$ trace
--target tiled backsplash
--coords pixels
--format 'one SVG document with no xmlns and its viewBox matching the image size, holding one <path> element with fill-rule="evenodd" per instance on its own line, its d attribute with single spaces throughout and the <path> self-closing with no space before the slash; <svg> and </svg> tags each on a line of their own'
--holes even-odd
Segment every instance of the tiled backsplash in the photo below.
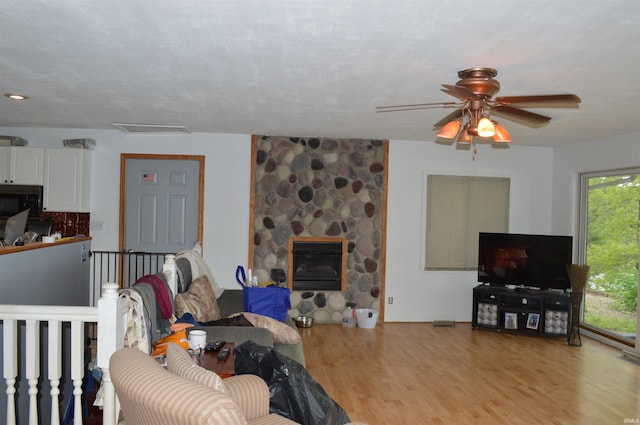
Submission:
<svg viewBox="0 0 640 425">
<path fill-rule="evenodd" d="M 40 215 L 43 220 L 48 220 L 53 222 L 52 228 L 52 232 L 60 232 L 63 237 L 72 237 L 81 234 L 89 236 L 90 222 L 90 213 L 45 212 Z"/>
</svg>

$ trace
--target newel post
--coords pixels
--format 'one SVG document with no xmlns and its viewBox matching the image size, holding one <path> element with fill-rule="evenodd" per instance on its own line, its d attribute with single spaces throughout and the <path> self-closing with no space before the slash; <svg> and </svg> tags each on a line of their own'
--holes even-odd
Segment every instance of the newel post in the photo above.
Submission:
<svg viewBox="0 0 640 425">
<path fill-rule="evenodd" d="M 115 390 L 111 381 L 109 370 L 109 361 L 112 354 L 117 350 L 123 347 L 124 340 L 123 305 L 120 301 L 118 292 L 119 286 L 114 283 L 105 283 L 103 286 L 103 292 L 101 297 L 98 301 L 98 332 L 97 355 L 97 365 L 102 371 L 102 386 L 104 390 L 103 413 L 103 425 L 116 425 L 118 415 Z"/>
<path fill-rule="evenodd" d="M 167 254 L 162 267 L 162 271 L 167 279 L 167 283 L 174 295 L 178 293 L 178 286 L 176 269 L 175 256 L 174 254 Z"/>
</svg>

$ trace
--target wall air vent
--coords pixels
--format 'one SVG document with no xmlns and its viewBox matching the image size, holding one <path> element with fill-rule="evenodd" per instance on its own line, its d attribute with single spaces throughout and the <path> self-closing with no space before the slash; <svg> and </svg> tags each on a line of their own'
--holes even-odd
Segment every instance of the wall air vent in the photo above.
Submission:
<svg viewBox="0 0 640 425">
<path fill-rule="evenodd" d="M 186 127 L 182 126 L 167 125 L 149 124 L 123 123 L 113 123 L 114 126 L 124 132 L 131 133 L 167 133 L 171 134 L 180 133 L 191 133 Z"/>
</svg>

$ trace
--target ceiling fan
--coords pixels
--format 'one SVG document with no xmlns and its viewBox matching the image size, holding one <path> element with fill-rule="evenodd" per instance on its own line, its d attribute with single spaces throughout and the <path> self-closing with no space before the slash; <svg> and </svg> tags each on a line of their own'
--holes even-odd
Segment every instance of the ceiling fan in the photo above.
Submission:
<svg viewBox="0 0 640 425">
<path fill-rule="evenodd" d="M 493 78 L 497 76 L 497 70 L 492 68 L 470 68 L 458 72 L 459 80 L 454 85 L 444 84 L 442 91 L 460 100 L 457 101 L 387 106 L 376 107 L 376 112 L 391 112 L 421 109 L 444 108 L 457 108 L 434 125 L 433 129 L 438 130 L 437 137 L 447 139 L 456 139 L 457 143 L 464 144 L 471 144 L 476 137 L 486 138 L 491 137 L 494 142 L 512 142 L 511 137 L 504 127 L 490 117 L 496 115 L 509 120 L 535 128 L 539 127 L 547 123 L 551 118 L 547 116 L 521 109 L 522 107 L 539 108 L 577 108 L 581 100 L 576 94 L 561 94 L 518 96 L 505 96 L 493 97 L 500 89 L 500 83 Z"/>
</svg>

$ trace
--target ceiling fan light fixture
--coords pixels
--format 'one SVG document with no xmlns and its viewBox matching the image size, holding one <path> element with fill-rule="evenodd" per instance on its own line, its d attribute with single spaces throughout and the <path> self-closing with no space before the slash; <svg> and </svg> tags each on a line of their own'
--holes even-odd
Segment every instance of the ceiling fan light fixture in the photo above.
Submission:
<svg viewBox="0 0 640 425">
<path fill-rule="evenodd" d="M 495 122 L 494 124 L 495 134 L 493 137 L 493 141 L 495 142 L 502 143 L 508 143 L 512 142 L 511 136 L 510 135 L 506 129 L 501 125 L 499 123 Z"/>
<path fill-rule="evenodd" d="M 459 131 L 462 124 L 461 120 L 453 120 L 444 125 L 441 129 L 436 136 L 439 138 L 451 139 L 455 138 Z"/>
<path fill-rule="evenodd" d="M 468 133 L 467 129 L 467 125 L 460 133 L 458 136 L 457 141 L 458 144 L 470 144 L 472 139 L 472 136 Z"/>
<path fill-rule="evenodd" d="M 408 111 L 421 109 L 442 108 L 457 108 L 433 125 L 433 130 L 437 131 L 437 138 L 452 139 L 464 144 L 476 144 L 476 138 L 492 138 L 492 143 L 508 143 L 513 140 L 507 130 L 491 118 L 492 111 L 507 119 L 536 128 L 547 123 L 552 118 L 521 108 L 577 108 L 582 101 L 576 94 L 550 94 L 515 96 L 499 96 L 494 98 L 501 88 L 500 83 L 494 79 L 498 73 L 496 69 L 477 67 L 462 70 L 457 73 L 460 80 L 454 84 L 442 84 L 442 92 L 454 97 L 457 101 L 377 106 L 376 112 Z"/>
<path fill-rule="evenodd" d="M 495 131 L 494 124 L 487 117 L 483 117 L 478 121 L 477 132 L 479 137 L 492 137 L 495 135 Z"/>
</svg>

